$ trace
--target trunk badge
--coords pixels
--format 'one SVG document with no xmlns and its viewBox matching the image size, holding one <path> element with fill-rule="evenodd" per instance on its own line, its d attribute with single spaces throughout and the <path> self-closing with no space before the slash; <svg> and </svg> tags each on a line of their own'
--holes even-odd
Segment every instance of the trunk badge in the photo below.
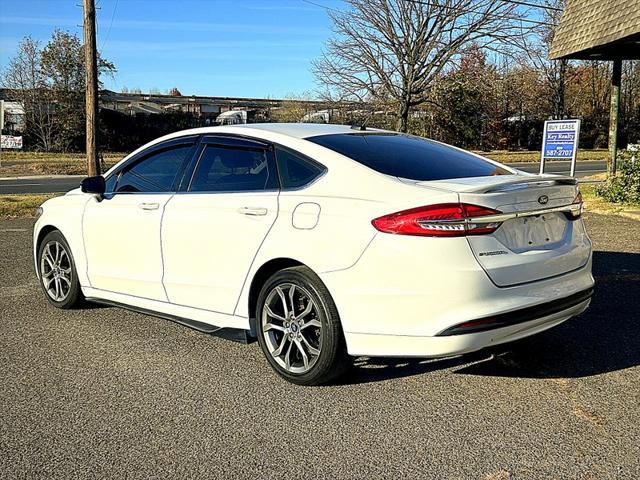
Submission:
<svg viewBox="0 0 640 480">
<path fill-rule="evenodd" d="M 544 205 L 548 203 L 549 199 L 547 195 L 540 195 L 537 200 L 539 204 Z"/>
<path fill-rule="evenodd" d="M 495 251 L 481 252 L 477 255 L 482 256 L 490 256 L 503 255 L 507 255 L 508 253 L 507 251 L 501 250 L 497 250 Z"/>
</svg>

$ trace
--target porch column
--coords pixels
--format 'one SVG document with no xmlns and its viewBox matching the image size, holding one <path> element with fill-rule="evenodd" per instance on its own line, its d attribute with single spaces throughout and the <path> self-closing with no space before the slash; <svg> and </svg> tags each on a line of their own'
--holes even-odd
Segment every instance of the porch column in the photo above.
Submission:
<svg viewBox="0 0 640 480">
<path fill-rule="evenodd" d="M 607 167 L 608 174 L 613 176 L 616 172 L 617 156 L 617 139 L 618 123 L 621 81 L 622 59 L 617 59 L 613 61 L 613 70 L 611 84 L 610 111 L 609 140 L 609 155 Z"/>
</svg>

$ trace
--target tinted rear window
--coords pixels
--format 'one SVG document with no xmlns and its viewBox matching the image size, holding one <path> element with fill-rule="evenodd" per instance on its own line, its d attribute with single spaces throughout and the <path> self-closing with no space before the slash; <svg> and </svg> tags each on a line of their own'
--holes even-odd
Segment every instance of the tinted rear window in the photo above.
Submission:
<svg viewBox="0 0 640 480">
<path fill-rule="evenodd" d="M 384 174 L 419 181 L 439 180 L 446 179 L 511 174 L 508 170 L 501 168 L 471 154 L 427 139 L 400 134 L 334 134 L 311 137 L 306 140 L 323 146 L 348 157 L 377 171 Z"/>
<path fill-rule="evenodd" d="M 291 151 L 276 146 L 276 152 L 281 181 L 283 188 L 297 188 L 302 187 L 310 183 L 318 177 L 323 174 L 326 169 L 317 164 L 308 161 L 300 156 L 295 154 Z"/>
</svg>

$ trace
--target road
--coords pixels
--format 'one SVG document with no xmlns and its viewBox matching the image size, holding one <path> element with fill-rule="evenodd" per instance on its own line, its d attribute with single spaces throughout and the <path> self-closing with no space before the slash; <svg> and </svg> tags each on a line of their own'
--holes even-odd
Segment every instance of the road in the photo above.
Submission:
<svg viewBox="0 0 640 480">
<path fill-rule="evenodd" d="M 581 161 L 576 163 L 576 176 L 578 179 L 598 173 L 606 172 L 607 166 L 606 161 L 589 161 Z M 566 161 L 545 162 L 545 173 L 566 174 L 567 176 L 570 172 L 570 166 L 571 162 Z M 531 173 L 539 173 L 540 163 L 510 163 L 509 166 Z"/>
<path fill-rule="evenodd" d="M 243 345 L 202 334 L 174 323 L 114 308 L 93 307 L 70 311 L 57 310 L 48 305 L 34 278 L 30 248 L 31 220 L 0 221 L 0 386 L 0 478 L 300 478 L 409 479 L 418 478 L 499 480 L 556 478 L 595 479 L 640 479 L 640 327 L 638 314 L 640 306 L 640 221 L 589 214 L 585 217 L 595 245 L 594 261 L 597 289 L 591 308 L 582 316 L 542 334 L 502 348 L 495 357 L 485 353 L 443 360 L 359 359 L 352 373 L 339 384 L 308 389 L 288 384 L 272 373 L 256 344 Z"/>
<path fill-rule="evenodd" d="M 78 187 L 83 176 L 60 176 L 58 177 L 42 177 L 10 178 L 0 179 L 0 194 L 48 193 L 62 193 Z M 606 161 L 582 161 L 577 163 L 577 178 L 581 178 L 606 171 Z M 546 163 L 546 173 L 568 173 L 570 169 L 570 162 L 559 161 Z M 539 170 L 539 163 L 514 163 L 508 165 L 532 173 L 537 173 Z"/>
<path fill-rule="evenodd" d="M 33 194 L 46 193 L 63 193 L 78 187 L 83 176 L 55 176 L 51 177 L 47 176 L 39 177 L 35 176 L 31 177 L 6 178 L 0 179 L 0 194 L 25 194 L 29 193 Z"/>
</svg>

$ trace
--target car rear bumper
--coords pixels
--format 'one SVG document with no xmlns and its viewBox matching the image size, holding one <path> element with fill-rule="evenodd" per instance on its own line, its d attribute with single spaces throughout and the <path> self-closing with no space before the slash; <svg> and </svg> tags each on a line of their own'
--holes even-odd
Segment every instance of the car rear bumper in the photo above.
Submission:
<svg viewBox="0 0 640 480">
<path fill-rule="evenodd" d="M 590 299 L 593 293 L 593 289 L 590 289 L 572 294 L 572 295 L 545 303 L 536 305 L 522 309 L 473 320 L 461 323 L 448 328 L 437 335 L 439 336 L 452 336 L 487 331 L 525 323 L 562 312 L 566 311 Z"/>
<path fill-rule="evenodd" d="M 446 336 L 417 336 L 383 335 L 356 333 L 346 334 L 349 354 L 355 356 L 421 357 L 444 357 L 468 353 L 524 338 L 536 334 L 553 327 L 586 310 L 590 303 L 588 299 L 568 309 L 526 322 L 481 332 Z"/>
<path fill-rule="evenodd" d="M 589 291 L 594 285 L 590 258 L 585 266 L 562 275 L 512 287 L 499 287 L 494 284 L 476 260 L 465 238 L 440 239 L 378 234 L 356 264 L 347 269 L 319 274 L 334 298 L 341 320 L 349 353 L 353 355 L 435 357 L 459 354 L 518 339 L 552 327 L 585 310 L 589 304 L 588 296 L 580 299 L 578 294 Z M 503 322 L 490 330 L 444 335 L 447 331 L 468 321 L 498 317 Z M 573 296 L 578 303 L 562 304 L 563 300 Z M 507 317 L 515 321 L 504 322 Z M 558 308 L 547 309 L 552 304 Z"/>
</svg>

